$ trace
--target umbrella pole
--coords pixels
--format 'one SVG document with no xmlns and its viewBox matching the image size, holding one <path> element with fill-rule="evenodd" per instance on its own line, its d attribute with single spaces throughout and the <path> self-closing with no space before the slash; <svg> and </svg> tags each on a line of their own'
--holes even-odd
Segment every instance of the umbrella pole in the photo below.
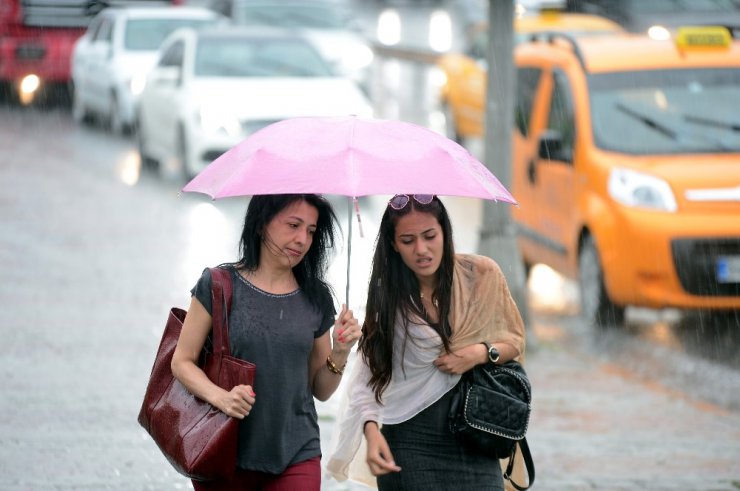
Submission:
<svg viewBox="0 0 740 491">
<path fill-rule="evenodd" d="M 353 199 L 357 198 L 348 197 L 348 230 L 347 263 L 346 284 L 345 297 L 346 301 L 345 305 L 349 308 L 349 300 L 350 278 L 350 262 L 351 258 L 352 238 L 352 209 Z"/>
</svg>

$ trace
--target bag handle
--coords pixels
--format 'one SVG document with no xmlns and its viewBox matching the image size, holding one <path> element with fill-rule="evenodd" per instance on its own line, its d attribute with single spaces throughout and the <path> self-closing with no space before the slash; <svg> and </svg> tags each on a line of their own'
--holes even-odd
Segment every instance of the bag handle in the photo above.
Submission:
<svg viewBox="0 0 740 491">
<path fill-rule="evenodd" d="M 528 475 L 528 483 L 526 487 L 519 485 L 511 479 L 516 453 L 516 445 L 514 448 L 503 477 L 510 482 L 513 487 L 520 491 L 524 491 L 530 488 L 534 482 L 535 478 L 535 469 L 531 454 L 525 437 L 518 442 L 527 471 Z"/>
<path fill-rule="evenodd" d="M 210 268 L 212 287 L 211 291 L 212 297 L 212 322 L 214 350 L 214 354 L 219 354 L 223 356 L 230 356 L 228 317 L 231 310 L 232 296 L 232 282 L 231 273 L 228 269 L 216 267 L 217 268 Z"/>
</svg>

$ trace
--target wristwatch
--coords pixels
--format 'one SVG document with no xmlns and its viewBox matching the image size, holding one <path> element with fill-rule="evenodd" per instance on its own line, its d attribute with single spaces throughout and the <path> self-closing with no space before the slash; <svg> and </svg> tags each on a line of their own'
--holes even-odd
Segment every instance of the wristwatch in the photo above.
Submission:
<svg viewBox="0 0 740 491">
<path fill-rule="evenodd" d="M 489 343 L 487 342 L 483 342 L 482 345 L 483 343 L 486 347 L 488 352 L 488 357 L 490 361 L 494 364 L 498 362 L 500 355 L 497 349 Z"/>
</svg>

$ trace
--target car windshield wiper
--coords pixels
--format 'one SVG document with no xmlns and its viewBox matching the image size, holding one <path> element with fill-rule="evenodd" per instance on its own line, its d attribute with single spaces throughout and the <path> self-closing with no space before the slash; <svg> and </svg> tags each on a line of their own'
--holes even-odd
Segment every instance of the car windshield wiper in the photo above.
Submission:
<svg viewBox="0 0 740 491">
<path fill-rule="evenodd" d="M 719 128 L 728 129 L 735 132 L 740 132 L 740 123 L 729 122 L 717 120 L 700 116 L 687 115 L 683 115 L 683 119 L 687 122 L 705 126 L 715 127 Z"/>
<path fill-rule="evenodd" d="M 653 118 L 643 114 L 636 110 L 627 106 L 623 103 L 616 103 L 616 108 L 620 111 L 637 120 L 649 127 L 674 140 L 679 140 L 679 136 L 678 132 Z"/>
<path fill-rule="evenodd" d="M 690 133 L 672 128 L 666 124 L 627 105 L 621 102 L 615 104 L 617 109 L 627 115 L 641 122 L 652 129 L 677 142 L 697 141 L 699 139 L 709 142 L 717 148 L 724 150 L 732 150 L 731 146 L 720 140 L 709 136 Z"/>
</svg>

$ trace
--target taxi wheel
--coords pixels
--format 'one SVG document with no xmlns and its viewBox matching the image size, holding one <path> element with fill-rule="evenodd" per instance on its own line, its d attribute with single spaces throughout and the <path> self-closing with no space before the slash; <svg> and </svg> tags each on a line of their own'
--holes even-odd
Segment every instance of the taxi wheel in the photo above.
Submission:
<svg viewBox="0 0 740 491">
<path fill-rule="evenodd" d="M 579 257 L 579 274 L 578 278 L 580 290 L 581 314 L 583 318 L 588 324 L 599 327 L 608 327 L 621 325 L 624 320 L 624 307 L 614 304 L 610 299 L 604 285 L 603 272 L 598 252 L 593 237 L 586 236 L 583 240 Z"/>
</svg>

